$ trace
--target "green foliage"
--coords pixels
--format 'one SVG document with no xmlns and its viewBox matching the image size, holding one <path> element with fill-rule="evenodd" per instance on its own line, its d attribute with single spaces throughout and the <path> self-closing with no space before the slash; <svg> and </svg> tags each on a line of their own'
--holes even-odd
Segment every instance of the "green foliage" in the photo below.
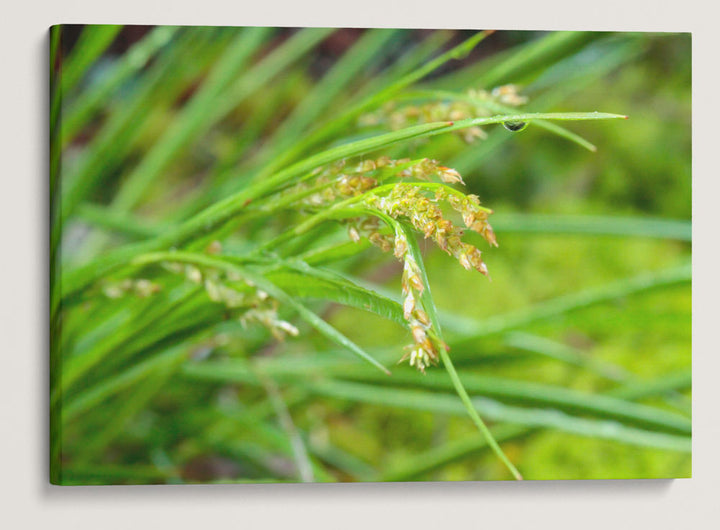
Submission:
<svg viewBox="0 0 720 530">
<path fill-rule="evenodd" d="M 57 26 L 51 29 L 51 480 L 57 484 L 430 480 L 597 478 L 689 476 L 690 468 L 690 226 L 689 85 L 688 36 L 570 32 L 530 33 L 370 30 L 174 27 L 149 28 L 130 46 L 118 43 L 124 29 L 116 26 Z M 651 81 L 663 67 L 668 83 L 659 89 Z"/>
</svg>

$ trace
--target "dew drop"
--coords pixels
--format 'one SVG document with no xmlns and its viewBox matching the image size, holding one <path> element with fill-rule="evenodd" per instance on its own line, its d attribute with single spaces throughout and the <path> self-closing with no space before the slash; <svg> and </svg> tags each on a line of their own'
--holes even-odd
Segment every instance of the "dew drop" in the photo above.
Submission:
<svg viewBox="0 0 720 530">
<path fill-rule="evenodd" d="M 503 122 L 504 128 L 512 132 L 518 132 L 523 130 L 528 126 L 528 122 L 507 121 L 509 122 Z"/>
</svg>

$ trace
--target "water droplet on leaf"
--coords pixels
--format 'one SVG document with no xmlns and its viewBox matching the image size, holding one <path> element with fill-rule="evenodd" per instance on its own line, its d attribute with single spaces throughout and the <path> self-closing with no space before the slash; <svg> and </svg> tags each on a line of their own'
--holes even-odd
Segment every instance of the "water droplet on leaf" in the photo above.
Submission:
<svg viewBox="0 0 720 530">
<path fill-rule="evenodd" d="M 512 132 L 519 132 L 523 130 L 528 126 L 528 122 L 509 121 L 503 123 L 504 128 Z"/>
</svg>

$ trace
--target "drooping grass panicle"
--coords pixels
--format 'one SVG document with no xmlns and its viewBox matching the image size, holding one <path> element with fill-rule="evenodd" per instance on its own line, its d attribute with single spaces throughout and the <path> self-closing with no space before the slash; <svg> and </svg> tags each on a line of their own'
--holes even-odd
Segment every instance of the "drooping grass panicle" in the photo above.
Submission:
<svg viewBox="0 0 720 530">
<path fill-rule="evenodd" d="M 497 246 L 495 235 L 487 219 L 492 211 L 480 205 L 479 197 L 452 188 L 449 184 L 464 184 L 460 173 L 433 160 L 425 158 L 413 161 L 405 159 L 396 160 L 382 157 L 353 164 L 343 163 L 315 170 L 317 177 L 309 184 L 302 183 L 289 193 L 298 193 L 307 188 L 322 190 L 306 196 L 305 203 L 314 207 L 329 207 L 334 203 L 357 208 L 358 216 L 345 219 L 349 238 L 357 243 L 363 236 L 384 252 L 392 251 L 395 257 L 403 263 L 402 286 L 403 298 L 403 313 L 413 339 L 413 344 L 403 358 L 422 371 L 438 361 L 438 348 L 446 348 L 435 332 L 420 299 L 425 288 L 417 264 L 409 253 L 406 235 L 392 226 L 382 227 L 380 220 L 408 222 L 419 235 L 431 240 L 441 249 L 453 257 L 467 270 L 477 270 L 488 277 L 488 269 L 483 260 L 481 250 L 463 240 L 464 228 L 456 224 L 444 214 L 443 208 L 459 213 L 466 228 L 478 232 L 492 245 Z M 434 177 L 441 182 L 431 182 Z"/>
</svg>

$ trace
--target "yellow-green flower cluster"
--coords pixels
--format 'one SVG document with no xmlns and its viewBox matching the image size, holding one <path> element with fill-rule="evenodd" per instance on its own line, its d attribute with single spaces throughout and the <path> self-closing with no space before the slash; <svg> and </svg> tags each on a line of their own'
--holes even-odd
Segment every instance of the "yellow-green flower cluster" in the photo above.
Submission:
<svg viewBox="0 0 720 530">
<path fill-rule="evenodd" d="M 240 309 L 241 313 L 239 319 L 243 326 L 256 322 L 267 328 L 277 340 L 284 340 L 286 335 L 297 336 L 299 331 L 294 325 L 279 318 L 278 313 L 279 303 L 264 291 L 258 288 L 251 281 L 231 272 L 222 271 L 211 267 L 200 267 L 193 265 L 169 262 L 164 264 L 166 269 L 176 273 L 184 274 L 187 280 L 203 286 L 209 299 L 214 302 L 222 304 L 229 309 Z"/>
<path fill-rule="evenodd" d="M 117 282 L 106 282 L 102 288 L 103 294 L 109 298 L 120 298 L 128 294 L 132 294 L 141 298 L 145 298 L 154 294 L 160 291 L 160 286 L 146 279 L 127 279 Z"/>
<path fill-rule="evenodd" d="M 437 363 L 439 348 L 447 347 L 437 340 L 432 330 L 432 324 L 426 312 L 422 307 L 421 297 L 425 288 L 418 264 L 408 250 L 407 241 L 403 233 L 397 233 L 395 237 L 394 255 L 403 262 L 402 291 L 404 296 L 403 305 L 403 315 L 407 322 L 413 338 L 413 344 L 408 347 L 408 351 L 401 360 L 409 360 L 409 364 L 424 373 L 427 367 Z"/>
<path fill-rule="evenodd" d="M 409 250 L 405 233 L 380 221 L 387 217 L 409 224 L 426 238 L 431 239 L 444 251 L 455 258 L 467 270 L 476 270 L 487 276 L 488 271 L 479 249 L 462 240 L 465 228 L 478 232 L 492 245 L 497 245 L 494 233 L 488 222 L 488 216 L 492 211 L 481 206 L 478 196 L 465 194 L 452 188 L 448 184 L 465 184 L 457 171 L 429 158 L 416 160 L 381 157 L 350 164 L 344 161 L 313 171 L 314 178 L 293 187 L 287 193 L 300 196 L 307 205 L 330 207 L 342 200 L 344 208 L 358 208 L 359 216 L 345 220 L 349 238 L 356 243 L 364 237 L 384 252 L 392 252 L 403 264 L 402 287 L 403 297 L 403 313 L 414 341 L 403 359 L 421 371 L 438 361 L 440 348 L 446 348 L 434 330 L 423 305 L 422 296 L 425 289 L 419 267 Z M 459 226 L 443 214 L 451 209 L 459 213 L 465 227 Z M 269 315 L 263 323 L 272 329 L 283 328 Z M 405 179 L 420 181 L 426 182 L 409 182 Z"/>
<path fill-rule="evenodd" d="M 367 201 L 368 205 L 395 219 L 409 221 L 413 227 L 427 238 L 431 238 L 441 249 L 457 259 L 462 266 L 468 270 L 475 269 L 488 276 L 488 270 L 482 259 L 481 251 L 472 245 L 462 241 L 464 230 L 443 216 L 442 210 L 438 204 L 444 201 L 461 214 L 464 222 L 468 228 L 479 233 L 491 244 L 497 246 L 495 235 L 487 220 L 491 211 L 480 206 L 478 196 L 462 194 L 441 186 L 436 189 L 433 197 L 429 197 L 423 188 L 407 183 L 397 183 L 388 194 L 383 196 L 369 195 Z"/>
<path fill-rule="evenodd" d="M 389 102 L 376 112 L 362 116 L 360 120 L 362 126 L 385 125 L 394 130 L 405 128 L 417 124 L 446 121 L 457 121 L 465 119 L 490 116 L 495 113 L 490 107 L 489 103 L 511 106 L 518 106 L 527 102 L 527 98 L 518 94 L 518 88 L 514 85 L 502 85 L 490 91 L 472 89 L 468 90 L 464 97 L 460 97 L 447 101 L 432 101 L 425 103 L 399 106 L 394 102 Z M 478 139 L 485 139 L 487 135 L 481 128 L 476 126 L 458 130 L 453 133 L 459 135 L 466 143 L 471 143 Z"/>
<path fill-rule="evenodd" d="M 310 206 L 322 206 L 333 202 L 337 200 L 351 197 L 359 195 L 372 188 L 377 186 L 377 181 L 373 178 L 362 175 L 352 175 L 342 174 L 332 179 L 326 176 L 319 177 L 308 184 L 302 183 L 296 186 L 293 191 L 297 192 L 304 189 L 313 190 L 318 190 L 301 199 L 300 203 Z"/>
</svg>

